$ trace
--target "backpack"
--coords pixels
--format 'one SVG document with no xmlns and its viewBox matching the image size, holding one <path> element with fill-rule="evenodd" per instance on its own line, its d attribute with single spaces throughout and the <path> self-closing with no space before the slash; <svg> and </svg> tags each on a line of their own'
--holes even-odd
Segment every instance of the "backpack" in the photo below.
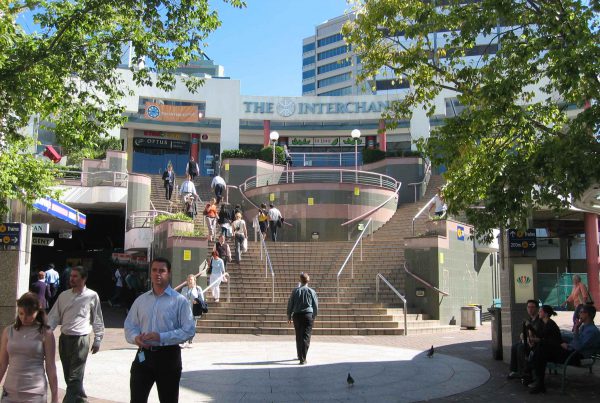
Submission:
<svg viewBox="0 0 600 403">
<path fill-rule="evenodd" d="M 207 203 L 203 212 L 204 217 L 205 216 L 209 216 L 208 215 L 210 209 L 210 205 L 211 207 L 210 203 Z"/>
</svg>

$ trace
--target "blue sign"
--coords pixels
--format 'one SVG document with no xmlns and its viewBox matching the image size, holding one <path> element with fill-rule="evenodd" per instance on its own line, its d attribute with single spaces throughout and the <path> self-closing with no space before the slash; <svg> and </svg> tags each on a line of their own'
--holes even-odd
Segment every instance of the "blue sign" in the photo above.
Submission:
<svg viewBox="0 0 600 403">
<path fill-rule="evenodd" d="M 464 227 L 462 226 L 457 226 L 457 238 L 459 241 L 463 241 L 465 240 L 465 236 Z"/>
<path fill-rule="evenodd" d="M 39 199 L 32 205 L 37 209 L 69 223 L 82 229 L 86 229 L 86 215 L 56 200 L 49 197 L 41 199 Z"/>
<path fill-rule="evenodd" d="M 7 249 L 16 249 L 19 244 L 21 225 L 17 223 L 0 223 L 0 248 Z"/>
<path fill-rule="evenodd" d="M 537 244 L 537 240 L 536 233 L 535 229 L 520 230 L 516 229 L 509 229 L 508 232 L 509 249 L 514 249 L 529 250 L 536 249 Z"/>
</svg>

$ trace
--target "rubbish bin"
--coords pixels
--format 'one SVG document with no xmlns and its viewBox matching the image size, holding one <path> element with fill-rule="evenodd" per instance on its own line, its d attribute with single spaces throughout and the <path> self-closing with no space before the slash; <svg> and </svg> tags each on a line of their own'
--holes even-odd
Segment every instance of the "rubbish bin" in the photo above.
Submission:
<svg viewBox="0 0 600 403">
<path fill-rule="evenodd" d="M 501 308 L 497 307 L 492 307 L 487 310 L 491 314 L 492 350 L 492 355 L 494 359 L 499 360 L 503 360 L 502 338 L 501 315 Z"/>
<path fill-rule="evenodd" d="M 479 320 L 479 325 L 483 326 L 483 308 L 481 304 L 470 304 L 467 306 L 471 306 L 478 307 L 480 311 Z"/>
<path fill-rule="evenodd" d="M 481 311 L 477 306 L 462 306 L 461 309 L 461 326 L 470 329 L 474 329 L 478 327 L 480 323 Z"/>
</svg>

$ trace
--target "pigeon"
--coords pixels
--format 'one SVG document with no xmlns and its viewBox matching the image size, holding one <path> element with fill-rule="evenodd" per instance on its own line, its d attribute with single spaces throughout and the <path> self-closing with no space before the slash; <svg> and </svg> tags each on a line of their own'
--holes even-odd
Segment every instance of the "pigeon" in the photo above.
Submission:
<svg viewBox="0 0 600 403">
<path fill-rule="evenodd" d="M 428 349 L 427 356 L 428 358 L 432 358 L 434 354 L 434 349 L 433 344 L 429 350 Z"/>
<path fill-rule="evenodd" d="M 350 374 L 351 373 L 348 373 L 347 380 L 347 382 L 349 386 L 353 386 L 354 384 L 354 380 Z"/>
</svg>

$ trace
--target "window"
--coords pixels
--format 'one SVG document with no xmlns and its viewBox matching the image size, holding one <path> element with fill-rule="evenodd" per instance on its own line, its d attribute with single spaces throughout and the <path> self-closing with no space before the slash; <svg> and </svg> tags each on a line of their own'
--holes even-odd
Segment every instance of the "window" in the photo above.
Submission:
<svg viewBox="0 0 600 403">
<path fill-rule="evenodd" d="M 335 62 L 326 64 L 318 67 L 318 74 L 321 74 L 329 72 L 338 69 L 352 65 L 350 59 L 344 59 Z"/>
<path fill-rule="evenodd" d="M 315 50 L 315 46 L 314 42 L 312 43 L 310 43 L 303 45 L 303 53 L 306 53 Z"/>
<path fill-rule="evenodd" d="M 318 94 L 320 96 L 335 96 L 350 95 L 352 92 L 352 87 L 345 87 L 343 88 L 342 88 L 326 92 Z"/>
<path fill-rule="evenodd" d="M 343 37 L 341 33 L 339 33 L 334 35 L 323 38 L 318 40 L 317 45 L 318 43 L 318 47 L 320 47 L 343 40 Z"/>
<path fill-rule="evenodd" d="M 303 71 L 302 76 L 303 80 L 306 79 L 310 78 L 315 76 L 315 71 L 314 69 L 310 69 L 312 70 Z"/>
<path fill-rule="evenodd" d="M 318 52 L 317 60 L 321 60 L 339 55 L 346 53 L 348 51 L 348 47 L 349 46 L 346 45 L 332 49 L 319 53 Z"/>
<path fill-rule="evenodd" d="M 324 79 L 318 81 L 318 88 L 320 88 L 335 84 L 349 80 L 351 78 L 351 74 L 352 73 L 349 72 L 334 76 Z"/>
<path fill-rule="evenodd" d="M 304 93 L 312 91 L 314 91 L 315 87 L 315 83 L 314 82 L 312 83 L 306 84 L 302 86 L 302 92 Z"/>
<path fill-rule="evenodd" d="M 303 61 L 303 66 L 308 66 L 306 65 L 314 64 L 315 62 L 315 56 L 309 56 L 311 57 L 304 58 Z"/>
<path fill-rule="evenodd" d="M 410 85 L 407 79 L 400 79 L 397 78 L 393 79 L 377 80 L 376 83 L 376 90 L 385 90 L 400 89 L 409 88 Z"/>
</svg>

